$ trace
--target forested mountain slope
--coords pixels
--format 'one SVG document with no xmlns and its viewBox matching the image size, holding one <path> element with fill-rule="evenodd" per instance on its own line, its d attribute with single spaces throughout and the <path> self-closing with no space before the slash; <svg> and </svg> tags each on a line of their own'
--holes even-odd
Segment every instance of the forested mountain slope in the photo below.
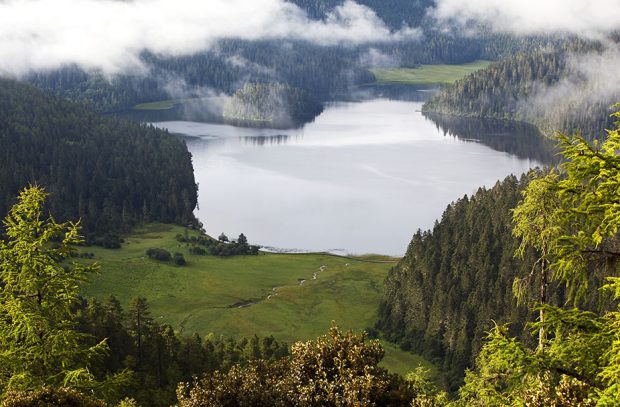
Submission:
<svg viewBox="0 0 620 407">
<path fill-rule="evenodd" d="M 427 9 L 435 5 L 435 0 L 356 0 L 357 3 L 368 7 L 374 11 L 392 29 L 399 29 L 404 25 L 415 26 L 419 26 L 422 22 L 426 14 Z M 318 19 L 323 18 L 336 7 L 343 4 L 345 0 L 288 0 L 303 9 L 312 17 Z"/>
<path fill-rule="evenodd" d="M 391 270 L 386 279 L 386 291 L 380 307 L 380 316 L 377 325 L 389 339 L 433 359 L 445 373 L 446 385 L 450 390 L 456 390 L 464 376 L 465 369 L 473 366 L 474 359 L 482 347 L 488 332 L 496 324 L 510 323 L 511 334 L 528 343 L 534 340 L 525 324 L 536 317 L 526 306 L 518 305 L 513 290 L 514 279 L 529 275 L 539 256 L 533 249 L 526 250 L 522 259 L 514 257 L 520 241 L 513 235 L 513 210 L 522 197 L 522 192 L 529 182 L 529 177 L 523 176 L 519 179 L 511 175 L 488 190 L 481 187 L 471 198 L 466 196 L 450 205 L 431 231 L 418 231 L 414 236 L 403 259 Z M 597 310 L 609 308 L 609 298 L 599 296 L 594 288 L 578 304 L 585 309 Z M 554 282 L 548 290 L 548 303 L 563 307 L 567 300 L 564 286 Z M 600 277 L 594 274 L 588 277 L 592 288 L 601 285 Z M 534 295 L 537 287 L 531 286 Z"/>
<path fill-rule="evenodd" d="M 610 106 L 620 99 L 620 91 L 614 93 L 612 84 L 606 84 L 585 68 L 585 61 L 599 59 L 605 51 L 581 49 L 573 53 L 567 50 L 551 51 L 541 51 L 530 54 L 523 54 L 503 60 L 475 73 L 445 88 L 426 103 L 423 108 L 424 111 L 464 116 L 515 119 L 533 123 L 546 132 L 557 130 L 571 134 L 576 131 L 581 131 L 586 138 L 594 138 L 605 134 L 604 130 L 612 128 L 614 120 L 610 117 L 612 110 Z M 602 92 L 600 87 L 607 88 Z"/>
<path fill-rule="evenodd" d="M 511 288 L 515 276 L 527 274 L 529 266 L 513 257 L 518 244 L 511 234 L 511 209 L 515 207 L 526 179 L 510 176 L 490 190 L 480 189 L 471 197 L 465 197 L 448 206 L 441 219 L 432 230 L 415 234 L 405 256 L 386 278 L 386 292 L 381 306 L 379 326 L 390 340 L 400 343 L 437 361 L 440 368 L 447 372 L 450 386 L 456 386 L 462 378 L 464 369 L 472 364 L 473 358 L 482 345 L 486 333 L 494 322 L 511 322 L 515 333 L 528 335 L 522 332 L 528 313 L 526 307 L 517 307 Z"/>
<path fill-rule="evenodd" d="M 0 213 L 6 213 L 13 203 L 18 191 L 29 184 L 40 184 L 50 193 L 49 209 L 61 220 L 81 218 L 86 234 L 100 234 L 121 230 L 137 221 L 146 220 L 158 220 L 166 222 L 185 222 L 193 219 L 192 212 L 197 202 L 197 192 L 190 155 L 183 143 L 166 132 L 147 126 L 102 116 L 89 109 L 48 95 L 32 86 L 8 80 L 0 80 L 0 144 L 2 148 L 0 163 Z"/>
</svg>

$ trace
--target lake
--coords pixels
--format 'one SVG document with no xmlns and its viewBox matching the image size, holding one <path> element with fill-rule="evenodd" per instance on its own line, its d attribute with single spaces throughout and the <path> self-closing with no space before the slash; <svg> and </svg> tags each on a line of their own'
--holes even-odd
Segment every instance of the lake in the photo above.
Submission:
<svg viewBox="0 0 620 407">
<path fill-rule="evenodd" d="M 552 149 L 533 127 L 509 122 L 472 120 L 424 116 L 420 111 L 422 103 L 384 100 L 332 104 L 313 122 L 294 130 L 247 129 L 225 125 L 180 121 L 157 122 L 152 124 L 186 136 L 187 147 L 192 154 L 196 180 L 199 184 L 199 206 L 196 213 L 210 235 L 217 236 L 223 232 L 231 239 L 244 232 L 251 243 L 290 251 L 328 251 L 353 254 L 376 253 L 402 256 L 415 230 L 431 228 L 449 203 L 484 186 L 490 187 L 510 174 L 520 174 L 554 159 Z"/>
</svg>

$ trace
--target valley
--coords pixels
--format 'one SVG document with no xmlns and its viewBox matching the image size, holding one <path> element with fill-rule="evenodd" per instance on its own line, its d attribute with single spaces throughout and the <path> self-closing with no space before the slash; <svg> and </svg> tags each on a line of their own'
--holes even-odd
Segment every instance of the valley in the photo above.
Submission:
<svg viewBox="0 0 620 407">
<path fill-rule="evenodd" d="M 421 103 L 379 99 L 361 102 L 332 104 L 313 122 L 295 130 L 250 129 L 216 124 L 176 121 L 154 122 L 155 126 L 186 137 L 185 142 L 192 155 L 196 181 L 199 185 L 198 208 L 195 212 L 209 234 L 215 237 L 225 230 L 236 236 L 242 232 L 252 237 L 257 244 L 285 251 L 327 251 L 340 254 L 359 254 L 376 253 L 399 256 L 405 253 L 412 231 L 429 228 L 451 202 L 484 186 L 490 187 L 511 173 L 520 174 L 534 167 L 547 164 L 554 155 L 553 146 L 542 143 L 542 138 L 534 128 L 508 127 L 499 122 L 463 119 L 462 125 L 445 128 L 420 113 Z M 510 144 L 523 142 L 528 146 L 518 150 Z"/>
<path fill-rule="evenodd" d="M 151 407 L 309 407 L 620 406 L 620 81 L 615 68 L 620 61 L 620 2 L 577 0 L 508 1 L 404 0 L 177 0 L 120 1 L 109 0 L 0 0 L 0 244 L 0 407 Z"/>
<path fill-rule="evenodd" d="M 211 335 L 230 337 L 240 339 L 254 335 L 261 337 L 272 335 L 278 340 L 291 344 L 296 341 L 312 339 L 326 332 L 333 320 L 341 329 L 372 330 L 378 314 L 378 305 L 383 294 L 383 281 L 398 259 L 381 256 L 362 256 L 358 258 L 347 258 L 326 254 L 281 254 L 261 253 L 257 256 L 236 256 L 228 258 L 192 255 L 188 250 L 188 245 L 180 243 L 174 237 L 188 233 L 183 227 L 162 224 L 149 224 L 137 228 L 126 237 L 121 249 L 110 250 L 88 247 L 83 250 L 94 254 L 94 261 L 101 265 L 100 275 L 90 276 L 89 283 L 82 287 L 81 292 L 85 297 L 103 300 L 113 294 L 126 307 L 133 298 L 147 297 L 153 317 L 160 323 L 169 324 L 184 333 L 198 333 L 204 337 Z M 404 374 L 419 365 L 430 366 L 425 360 L 386 342 L 382 342 L 386 350 L 384 366 L 397 373 Z M 144 253 L 154 247 L 182 253 L 188 263 L 182 267 L 149 259 Z"/>
</svg>

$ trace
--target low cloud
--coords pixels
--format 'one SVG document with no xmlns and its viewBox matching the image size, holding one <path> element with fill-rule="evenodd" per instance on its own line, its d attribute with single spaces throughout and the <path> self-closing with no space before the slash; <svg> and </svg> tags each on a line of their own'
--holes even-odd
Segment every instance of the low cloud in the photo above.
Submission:
<svg viewBox="0 0 620 407">
<path fill-rule="evenodd" d="M 496 31 L 520 34 L 538 34 L 559 33 L 579 35 L 583 37 L 596 39 L 601 37 L 605 34 L 620 28 L 620 1 L 616 0 L 521 0 L 517 1 L 495 0 L 437 0 L 437 6 L 429 12 L 444 24 L 458 24 L 465 27 L 472 22 L 479 22 L 489 26 Z"/>
<path fill-rule="evenodd" d="M 540 119 L 541 114 L 553 120 L 565 116 L 567 111 L 574 113 L 579 112 L 584 106 L 601 104 L 606 107 L 620 100 L 620 81 L 618 80 L 616 67 L 620 65 L 620 44 L 610 45 L 604 51 L 569 55 L 567 61 L 566 76 L 556 83 L 551 85 L 546 85 L 542 83 L 538 83 L 532 95 L 520 105 L 520 110 L 524 117 L 535 120 Z M 550 123 L 557 128 L 560 123 Z M 580 112 L 587 115 L 589 112 Z"/>
<path fill-rule="evenodd" d="M 66 64 L 77 64 L 85 68 L 98 68 L 108 74 L 143 69 L 139 56 L 144 50 L 163 55 L 186 55 L 207 49 L 221 38 L 235 38 L 247 40 L 270 39 L 290 39 L 310 41 L 322 45 L 347 44 L 355 45 L 372 42 L 385 42 L 419 37 L 419 30 L 406 28 L 393 33 L 371 9 L 348 0 L 328 14 L 324 20 L 312 20 L 299 7 L 283 0 L 128 0 L 0 0 L 0 73 L 16 75 L 35 70 L 53 69 Z"/>
<path fill-rule="evenodd" d="M 381 51 L 375 48 L 370 48 L 364 53 L 360 55 L 359 60 L 361 66 L 368 68 L 393 68 L 399 66 L 399 60 L 395 56 L 381 52 Z"/>
</svg>

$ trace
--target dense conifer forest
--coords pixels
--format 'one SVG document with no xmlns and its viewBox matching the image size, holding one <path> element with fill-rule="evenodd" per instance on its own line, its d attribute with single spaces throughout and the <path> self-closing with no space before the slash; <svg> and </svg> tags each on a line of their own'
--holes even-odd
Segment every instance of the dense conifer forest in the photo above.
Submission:
<svg viewBox="0 0 620 407">
<path fill-rule="evenodd" d="M 246 84 L 243 88 L 234 93 L 225 103 L 223 111 L 223 117 L 227 122 L 239 125 L 248 125 L 256 127 L 284 128 L 293 127 L 311 121 L 323 111 L 322 105 L 308 97 L 305 92 L 285 84 Z"/>
<path fill-rule="evenodd" d="M 567 405 L 589 405 L 586 400 L 617 401 L 617 394 L 613 395 L 615 346 L 610 341 L 610 322 L 617 314 L 618 291 L 616 274 L 617 220 L 617 159 L 618 129 L 610 131 L 603 145 L 591 145 L 582 137 L 560 137 L 560 144 L 566 161 L 553 170 L 535 172 L 518 180 L 513 175 L 489 190 L 483 189 L 450 205 L 432 230 L 415 234 L 404 257 L 386 278 L 386 293 L 381 306 L 378 326 L 390 339 L 424 354 L 436 361 L 446 374 L 446 388 L 453 391 L 460 386 L 465 371 L 465 385 L 459 388 L 458 405 L 468 405 L 476 400 L 486 400 L 480 405 L 506 405 L 523 400 L 543 400 L 544 405 L 559 400 L 569 400 Z M 585 356 L 588 346 L 601 346 L 593 355 Z M 589 365 L 574 365 L 582 357 Z M 522 384 L 527 380 L 537 388 Z"/>
<path fill-rule="evenodd" d="M 8 80 L 0 80 L 0 142 L 3 146 L 0 164 L 0 211 L 6 213 L 14 202 L 18 191 L 32 183 L 44 186 L 50 194 L 48 206 L 59 220 L 81 219 L 86 235 L 103 237 L 110 232 L 120 232 L 139 221 L 190 222 L 194 219 L 192 212 L 197 202 L 197 187 L 194 181 L 191 157 L 183 143 L 166 132 L 144 125 L 102 116 L 90 109 L 48 95 L 32 86 Z"/>
<path fill-rule="evenodd" d="M 569 133 L 579 131 L 590 139 L 604 136 L 604 130 L 612 127 L 613 123 L 611 105 L 620 98 L 619 94 L 596 98 L 588 97 L 590 87 L 599 86 L 586 79 L 583 73 L 577 70 L 575 61 L 579 59 L 595 59 L 602 51 L 596 49 L 596 45 L 573 43 L 569 50 L 543 51 L 519 55 L 505 59 L 470 75 L 443 89 L 424 104 L 424 111 L 460 116 L 520 120 L 532 123 L 547 132 L 558 131 Z M 549 96 L 557 94 L 555 98 Z"/>
<path fill-rule="evenodd" d="M 411 1 L 403 0 L 362 0 L 357 3 L 368 7 L 375 11 L 380 18 L 392 29 L 399 29 L 404 25 L 408 25 L 413 27 L 421 25 L 426 14 L 427 9 L 436 3 L 432 0 L 415 0 Z M 317 19 L 322 19 L 336 7 L 343 4 L 345 0 L 322 0 L 318 1 L 308 0 L 287 0 L 307 11 L 310 16 Z"/>
<path fill-rule="evenodd" d="M 531 178 L 524 175 L 520 179 L 510 176 L 489 190 L 482 188 L 470 197 L 466 196 L 450 205 L 431 231 L 417 231 L 413 237 L 406 254 L 386 279 L 386 292 L 380 310 L 380 319 L 377 325 L 389 338 L 404 347 L 423 354 L 436 361 L 445 373 L 445 386 L 453 392 L 460 385 L 466 368 L 472 367 L 490 329 L 496 324 L 509 324 L 511 333 L 527 343 L 532 340 L 526 325 L 534 316 L 513 294 L 513 285 L 516 278 L 527 275 L 539 254 L 534 250 L 526 250 L 521 258 L 516 255 L 520 242 L 514 235 L 513 211 L 522 198 L 524 188 L 528 186 Z M 598 310 L 610 306 L 608 297 L 601 298 L 594 292 L 589 292 L 580 305 L 586 309 Z M 564 286 L 554 284 L 547 299 L 548 303 L 563 306 L 567 299 Z M 590 275 L 592 287 L 602 283 L 598 277 Z"/>
<path fill-rule="evenodd" d="M 487 332 L 495 321 L 499 323 L 510 322 L 513 332 L 521 334 L 529 313 L 525 307 L 518 307 L 511 288 L 515 277 L 528 271 L 528 263 L 515 259 L 514 254 L 518 244 L 511 234 L 511 211 L 516 205 L 528 178 L 510 176 L 490 190 L 482 189 L 470 197 L 466 196 L 450 205 L 431 231 L 419 231 L 414 235 L 406 254 L 386 279 L 386 293 L 381 308 L 379 325 L 389 339 L 435 360 L 448 375 L 448 384 L 454 390 L 461 380 L 465 368 L 472 365 L 474 357 L 481 347 Z"/>
<path fill-rule="evenodd" d="M 120 303 L 113 296 L 103 301 L 92 300 L 81 302 L 77 311 L 78 330 L 89 335 L 89 340 L 93 343 L 106 340 L 109 350 L 106 357 L 102 358 L 99 364 L 91 367 L 92 372 L 97 378 L 113 374 L 123 374 L 130 377 L 116 389 L 119 399 L 129 395 L 144 406 L 168 406 L 174 403 L 176 390 L 179 382 L 191 382 L 195 376 L 217 371 L 228 372 L 234 365 L 244 366 L 253 360 L 275 361 L 288 355 L 288 345 L 277 341 L 272 337 L 259 338 L 255 336 L 238 340 L 212 335 L 205 338 L 193 333 L 182 334 L 171 326 L 158 323 L 155 316 L 150 313 L 147 300 L 143 298 L 135 298 L 127 309 L 123 309 Z"/>
</svg>

